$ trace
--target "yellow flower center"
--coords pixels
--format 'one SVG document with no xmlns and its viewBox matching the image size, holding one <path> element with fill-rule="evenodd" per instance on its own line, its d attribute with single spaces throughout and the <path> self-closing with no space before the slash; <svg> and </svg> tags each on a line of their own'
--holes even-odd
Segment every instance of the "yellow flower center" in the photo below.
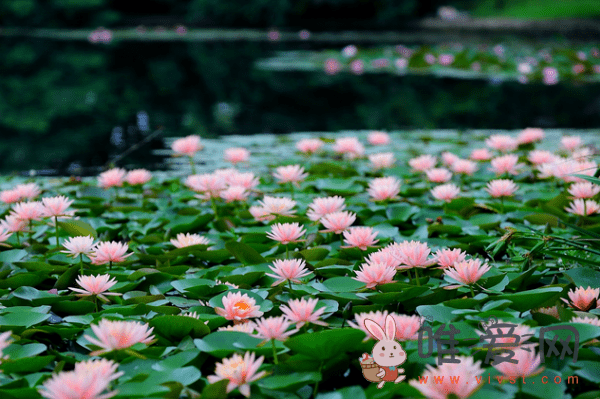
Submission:
<svg viewBox="0 0 600 399">
<path fill-rule="evenodd" d="M 250 309 L 250 307 L 247 303 L 243 301 L 240 301 L 234 304 L 235 309 L 236 308 L 238 308 L 241 310 L 246 311 Z"/>
</svg>

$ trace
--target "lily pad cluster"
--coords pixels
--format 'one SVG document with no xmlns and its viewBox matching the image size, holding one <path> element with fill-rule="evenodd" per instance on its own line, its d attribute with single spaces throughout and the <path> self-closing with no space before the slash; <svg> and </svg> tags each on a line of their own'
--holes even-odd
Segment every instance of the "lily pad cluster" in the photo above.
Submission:
<svg viewBox="0 0 600 399">
<path fill-rule="evenodd" d="M 593 134 L 529 129 L 522 132 L 350 132 L 302 134 L 278 137 L 266 149 L 257 146 L 220 153 L 233 167 L 199 173 L 110 170 L 95 178 L 1 178 L 2 210 L 0 260 L 0 398 L 220 398 L 242 396 L 257 398 L 439 398 L 594 397 L 599 395 L 600 279 L 600 220 Z M 408 357 L 402 367 L 407 379 L 396 384 L 388 382 L 381 389 L 364 378 L 360 360 L 376 343 L 363 324 L 367 318 L 383 324 L 387 314 L 395 319 L 398 339 Z M 503 351 L 484 344 L 493 322 L 513 324 L 520 338 L 511 340 L 518 363 L 495 364 L 489 360 Z M 174 155 L 188 157 L 191 171 L 212 148 L 198 138 L 187 138 L 173 144 Z M 566 331 L 547 331 L 554 327 L 574 327 L 578 334 L 578 345 L 566 343 L 571 355 L 546 354 L 548 343 L 566 341 Z M 457 330 L 453 346 L 435 333 Z M 435 384 L 434 378 L 462 377 L 461 383 Z M 461 364 L 447 364 L 450 348 Z"/>
<path fill-rule="evenodd" d="M 431 45 L 399 45 L 391 47 L 360 48 L 354 45 L 349 45 L 340 50 L 332 49 L 317 51 L 305 51 L 283 52 L 272 58 L 259 61 L 257 65 L 261 68 L 272 70 L 320 70 L 330 75 L 334 75 L 341 72 L 348 72 L 358 75 L 365 73 L 391 73 L 397 75 L 411 74 L 464 79 L 487 79 L 495 82 L 510 81 L 518 81 L 523 84 L 539 82 L 548 85 L 553 85 L 562 81 L 577 82 L 597 82 L 600 71 L 600 50 L 590 45 L 572 45 L 557 43 L 545 45 L 506 42 L 493 45 L 487 44 L 462 43 Z"/>
</svg>

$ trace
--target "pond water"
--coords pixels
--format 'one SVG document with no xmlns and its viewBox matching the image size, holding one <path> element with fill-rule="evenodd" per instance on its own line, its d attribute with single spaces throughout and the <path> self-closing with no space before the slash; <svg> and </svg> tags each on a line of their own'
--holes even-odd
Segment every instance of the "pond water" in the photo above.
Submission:
<svg viewBox="0 0 600 399">
<path fill-rule="evenodd" d="M 446 77 L 438 71 L 405 74 L 389 73 L 355 74 L 344 70 L 330 75 L 317 63 L 307 70 L 305 57 L 284 68 L 265 68 L 265 62 L 281 55 L 308 54 L 341 54 L 342 49 L 352 43 L 342 40 L 253 40 L 240 34 L 207 41 L 207 33 L 189 32 L 190 38 L 182 39 L 169 32 L 152 32 L 152 37 L 134 41 L 137 32 L 115 32 L 110 43 L 89 43 L 86 32 L 44 32 L 36 36 L 8 35 L 0 43 L 4 57 L 0 76 L 0 168 L 3 172 L 37 170 L 49 174 L 96 174 L 97 170 L 155 132 L 155 137 L 117 160 L 129 166 L 160 167 L 164 160 L 151 151 L 164 148 L 163 137 L 199 134 L 204 138 L 226 135 L 277 134 L 304 131 L 431 129 L 443 128 L 460 129 L 518 129 L 530 126 L 566 128 L 595 128 L 600 107 L 596 84 L 585 84 L 577 80 L 548 85 L 533 81 L 528 85 L 502 79 L 502 71 L 492 69 L 486 76 Z M 371 58 L 397 42 L 371 42 L 362 39 L 359 49 Z M 594 60 L 591 55 L 585 67 L 591 69 Z M 589 54 L 593 45 L 583 45 Z"/>
</svg>

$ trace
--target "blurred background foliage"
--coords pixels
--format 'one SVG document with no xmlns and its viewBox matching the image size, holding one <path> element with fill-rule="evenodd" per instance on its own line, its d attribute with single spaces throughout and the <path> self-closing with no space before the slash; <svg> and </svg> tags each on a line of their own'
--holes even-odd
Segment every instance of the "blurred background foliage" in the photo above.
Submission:
<svg viewBox="0 0 600 399">
<path fill-rule="evenodd" d="M 362 75 L 264 71 L 254 68 L 255 61 L 283 50 L 324 48 L 323 44 L 268 42 L 178 42 L 114 41 L 108 45 L 20 36 L 0 36 L 0 137 L 0 168 L 3 172 L 44 168 L 66 169 L 68 165 L 98 166 L 160 128 L 167 135 L 199 134 L 205 137 L 227 134 L 278 133 L 351 129 L 456 128 L 496 128 L 517 129 L 529 126 L 585 128 L 596 127 L 600 104 L 597 85 L 524 85 L 473 80 L 438 79 L 422 76 Z M 106 0 L 13 0 L 0 2 L 0 27 L 19 28 L 27 32 L 48 28 L 59 29 L 131 28 L 142 25 L 151 30 L 160 27 L 171 30 L 180 24 L 192 28 L 242 28 L 323 31 L 365 30 L 404 30 L 414 21 L 436 15 L 438 7 L 452 5 L 475 16 L 518 16 L 526 18 L 589 17 L 600 15 L 600 2 L 583 0 L 546 1 L 540 0 L 431 1 L 357 0 L 255 0 L 244 2 L 213 0 L 152 0 L 141 3 Z M 163 146 L 157 139 L 127 158 L 129 163 L 146 166 L 152 162 L 149 149 Z"/>
</svg>

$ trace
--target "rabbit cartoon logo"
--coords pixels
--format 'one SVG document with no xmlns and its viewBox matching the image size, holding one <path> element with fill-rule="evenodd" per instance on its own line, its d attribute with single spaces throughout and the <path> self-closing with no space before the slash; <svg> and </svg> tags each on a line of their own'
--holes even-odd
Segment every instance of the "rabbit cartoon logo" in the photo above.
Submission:
<svg viewBox="0 0 600 399">
<path fill-rule="evenodd" d="M 397 367 L 406 361 L 407 355 L 399 343 L 395 340 L 396 330 L 396 326 L 395 321 L 392 316 L 388 315 L 385 320 L 385 330 L 377 323 L 367 318 L 364 322 L 365 327 L 378 341 L 373 348 L 372 357 L 365 352 L 360 360 L 363 376 L 369 381 L 378 383 L 377 387 L 381 389 L 386 382 L 391 382 L 398 383 L 404 380 L 406 376 L 401 374 L 405 371 Z"/>
</svg>

